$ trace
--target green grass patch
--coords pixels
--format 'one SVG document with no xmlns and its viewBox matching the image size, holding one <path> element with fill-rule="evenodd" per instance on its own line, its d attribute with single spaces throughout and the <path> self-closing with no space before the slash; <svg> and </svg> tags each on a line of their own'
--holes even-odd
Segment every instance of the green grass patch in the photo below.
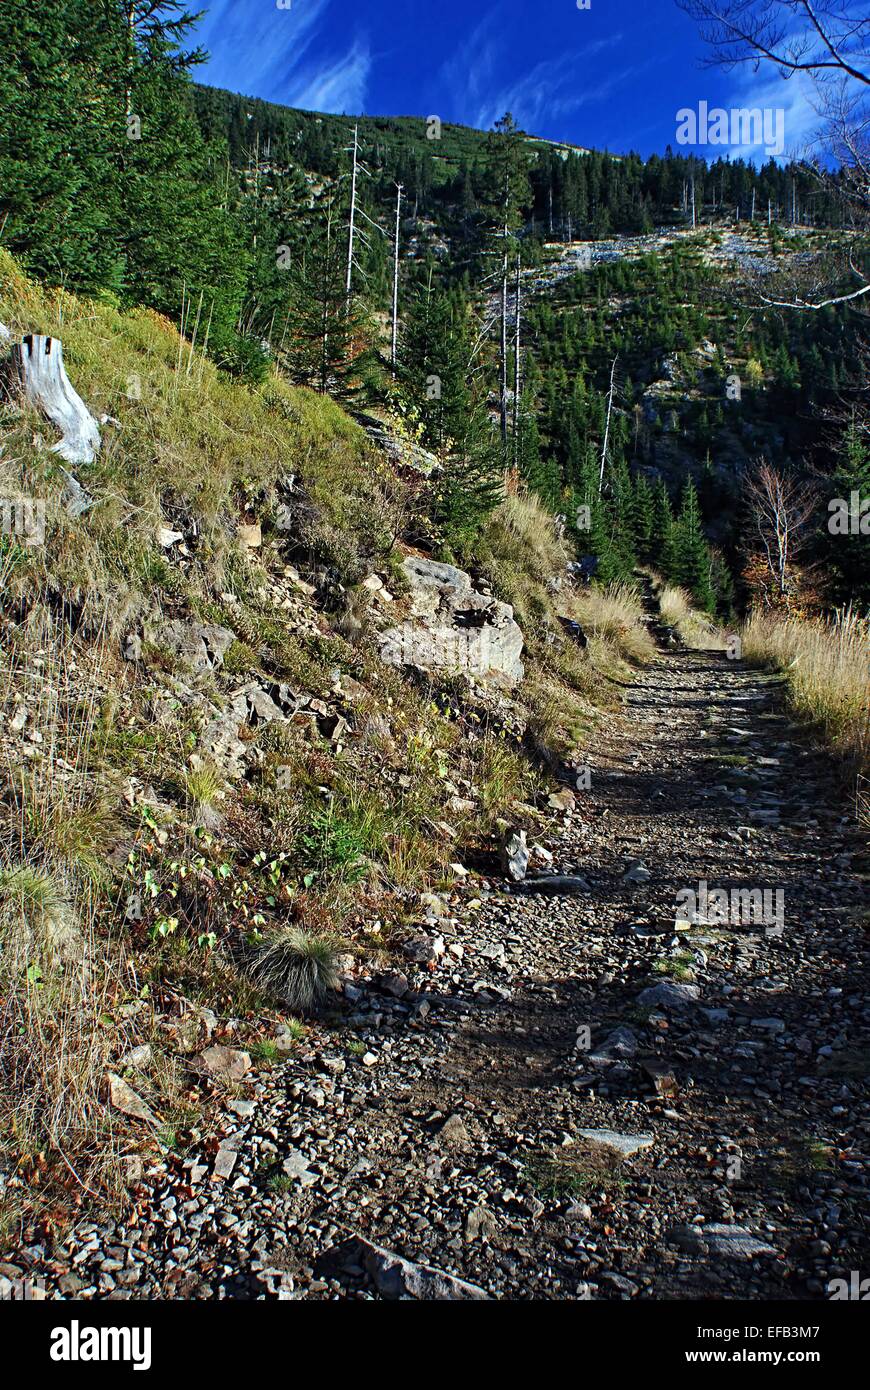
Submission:
<svg viewBox="0 0 870 1390">
<path fill-rule="evenodd" d="M 550 1151 L 537 1151 L 528 1158 L 523 1170 L 524 1178 L 540 1196 L 553 1200 L 569 1196 L 585 1196 L 602 1189 L 614 1191 L 622 1190 L 626 1184 L 621 1157 L 600 1145 L 589 1144 Z"/>
</svg>

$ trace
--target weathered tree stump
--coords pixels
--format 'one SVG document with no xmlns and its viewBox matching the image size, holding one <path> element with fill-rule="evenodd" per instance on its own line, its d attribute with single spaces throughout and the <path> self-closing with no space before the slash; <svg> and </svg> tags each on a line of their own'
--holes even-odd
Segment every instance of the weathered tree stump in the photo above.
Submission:
<svg viewBox="0 0 870 1390">
<path fill-rule="evenodd" d="M 91 464 L 100 448 L 101 440 L 97 423 L 70 382 L 64 366 L 61 340 L 41 335 L 27 334 L 16 347 L 17 366 L 27 400 L 38 407 L 59 430 L 62 437 L 51 449 L 72 465 Z"/>
</svg>

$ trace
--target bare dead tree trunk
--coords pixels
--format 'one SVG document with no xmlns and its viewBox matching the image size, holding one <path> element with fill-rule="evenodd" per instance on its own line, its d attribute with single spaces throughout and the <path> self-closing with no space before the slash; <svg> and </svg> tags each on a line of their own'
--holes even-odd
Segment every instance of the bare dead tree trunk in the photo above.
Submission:
<svg viewBox="0 0 870 1390">
<path fill-rule="evenodd" d="M 358 125 L 354 125 L 354 134 L 351 197 L 348 243 L 348 250 L 346 280 L 346 293 L 349 300 L 352 288 L 352 274 L 355 237 L 355 228 L 357 185 L 358 157 Z"/>
<path fill-rule="evenodd" d="M 503 452 L 506 460 L 508 427 L 507 420 L 507 307 L 508 299 L 508 253 L 507 246 L 508 228 L 506 224 L 504 228 L 505 248 L 503 258 L 501 286 L 501 331 L 500 354 L 500 428 Z"/>
<path fill-rule="evenodd" d="M 329 310 L 328 297 L 325 291 L 322 302 L 321 325 L 321 393 L 326 394 L 328 382 L 329 340 Z M 327 214 L 326 261 L 326 274 L 332 276 L 332 210 L 331 205 Z"/>
<path fill-rule="evenodd" d="M 129 117 L 132 113 L 132 81 L 135 57 L 136 43 L 137 0 L 131 0 L 127 10 L 125 70 L 125 121 L 129 121 Z"/>
<path fill-rule="evenodd" d="M 393 280 L 391 361 L 393 370 L 395 373 L 397 360 L 398 304 L 400 221 L 403 185 L 397 184 L 397 196 L 395 230 Z"/>
<path fill-rule="evenodd" d="M 599 487 L 599 496 L 603 491 L 604 476 L 609 444 L 609 437 L 615 386 L 615 376 L 618 359 L 618 353 L 612 364 L 608 397 L 608 406 L 604 438 L 601 457 Z"/>
<path fill-rule="evenodd" d="M 517 468 L 519 459 L 519 426 L 520 404 L 521 366 L 521 260 L 519 252 L 516 259 L 515 302 L 514 365 L 513 435 L 513 457 L 514 467 Z"/>
</svg>

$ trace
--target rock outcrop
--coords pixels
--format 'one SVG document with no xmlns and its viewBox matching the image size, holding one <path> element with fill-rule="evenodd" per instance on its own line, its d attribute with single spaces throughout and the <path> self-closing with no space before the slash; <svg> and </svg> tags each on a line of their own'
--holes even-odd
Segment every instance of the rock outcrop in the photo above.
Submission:
<svg viewBox="0 0 870 1390">
<path fill-rule="evenodd" d="M 440 471 L 440 465 L 435 455 L 415 441 L 399 434 L 387 422 L 363 413 L 356 413 L 354 417 L 377 447 L 383 450 L 393 467 L 399 471 L 409 469 L 426 477 L 430 477 Z"/>
<path fill-rule="evenodd" d="M 220 667 L 229 648 L 235 640 L 235 633 L 217 624 L 201 624 L 181 619 L 167 619 L 152 628 L 146 626 L 146 639 L 176 658 L 187 668 L 197 673 L 205 672 Z"/>
<path fill-rule="evenodd" d="M 455 672 L 512 686 L 520 682 L 525 674 L 521 658 L 524 636 L 515 620 L 512 608 L 476 588 L 469 574 L 453 566 L 414 556 L 406 558 L 402 567 L 409 587 L 409 610 L 406 620 L 379 635 L 380 657 L 391 665 L 429 671 Z"/>
</svg>

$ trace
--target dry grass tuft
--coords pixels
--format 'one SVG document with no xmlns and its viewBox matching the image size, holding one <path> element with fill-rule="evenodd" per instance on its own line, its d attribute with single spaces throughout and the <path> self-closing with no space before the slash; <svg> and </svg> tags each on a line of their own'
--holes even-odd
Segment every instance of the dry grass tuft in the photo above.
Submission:
<svg viewBox="0 0 870 1390">
<path fill-rule="evenodd" d="M 108 609 L 113 633 L 119 634 L 152 600 L 226 588 L 241 557 L 232 532 L 250 505 L 268 529 L 275 515 L 280 485 L 293 472 L 300 501 L 298 547 L 308 560 L 331 563 L 349 583 L 362 578 L 374 560 L 385 561 L 402 526 L 408 490 L 370 445 L 364 431 L 331 399 L 272 377 L 256 387 L 238 384 L 185 342 L 167 319 L 143 309 L 122 312 L 111 306 L 38 285 L 0 247 L 0 319 L 15 335 L 34 332 L 60 337 L 71 381 L 95 416 L 108 415 L 119 423 L 103 427 L 101 452 L 80 479 L 95 501 L 84 522 L 69 517 L 63 505 L 64 480 L 50 447 L 57 431 L 33 409 L 16 400 L 4 425 L 0 491 L 45 502 L 47 545 L 15 550 L 6 588 L 29 597 L 47 585 L 86 611 Z M 187 573 L 157 543 L 158 528 L 170 523 L 195 535 L 195 574 Z M 191 371 L 177 369 L 181 357 L 190 358 Z"/>
<path fill-rule="evenodd" d="M 224 789 L 225 780 L 218 768 L 209 762 L 195 769 L 185 770 L 183 777 L 184 792 L 187 803 L 196 811 L 211 807 L 220 799 Z"/>
<path fill-rule="evenodd" d="M 520 624 L 531 641 L 536 630 L 548 622 L 555 626 L 555 606 L 550 586 L 552 580 L 564 575 L 569 556 L 552 516 L 533 494 L 508 495 L 490 517 L 479 543 L 479 556 L 482 569 L 488 576 L 498 597 L 512 606 Z"/>
<path fill-rule="evenodd" d="M 758 610 L 752 613 L 742 632 L 744 658 L 757 665 L 772 666 L 785 672 L 790 700 L 797 712 L 819 729 L 827 745 L 843 757 L 857 776 L 860 797 L 870 775 L 870 622 L 847 608 L 831 618 L 778 618 Z"/>
<path fill-rule="evenodd" d="M 623 658 L 635 664 L 645 664 L 655 657 L 655 643 L 646 624 L 639 590 L 634 584 L 624 581 L 616 581 L 603 588 L 591 588 L 582 595 L 577 605 L 580 620 L 587 634 L 604 640 Z"/>
<path fill-rule="evenodd" d="M 663 622 L 677 630 L 687 645 L 698 650 L 725 650 L 725 639 L 723 633 L 709 617 L 693 607 L 690 595 L 683 589 L 665 585 L 657 593 L 660 610 Z"/>
<path fill-rule="evenodd" d="M 681 623 L 685 621 L 692 610 L 690 598 L 687 592 L 683 589 L 665 585 L 658 591 L 658 599 L 661 615 L 664 622 L 679 629 Z"/>
<path fill-rule="evenodd" d="M 28 1184 L 30 1201 L 55 1180 L 73 1180 L 82 1192 L 102 1196 L 119 1191 L 118 1157 L 101 1091 L 110 1049 L 110 1033 L 102 1024 L 109 984 L 106 960 L 98 958 L 94 936 L 94 906 L 89 894 L 79 892 L 62 870 L 11 863 L 0 868 L 0 996 L 4 1001 L 0 1019 L 0 1160 Z"/>
<path fill-rule="evenodd" d="M 75 924 L 75 916 L 68 892 L 56 875 L 30 865 L 19 863 L 0 867 L 0 923 L 6 967 L 14 973 L 27 969 L 29 959 L 44 950 L 59 962 L 72 962 L 83 955 L 84 942 Z"/>
<path fill-rule="evenodd" d="M 338 944 L 334 937 L 310 932 L 301 927 L 293 926 L 276 930 L 255 947 L 247 964 L 247 971 L 256 986 L 294 1012 L 306 1015 L 313 1013 L 337 987 L 339 979 L 336 960 Z"/>
<path fill-rule="evenodd" d="M 25 730 L 40 737 L 22 759 L 16 739 L 4 740 L 6 794 L 0 838 L 0 1161 L 24 1187 L 7 1191 L 9 1200 L 25 1191 L 30 1209 L 74 1182 L 81 1193 L 105 1199 L 122 1189 L 117 1146 L 101 1093 L 113 1033 L 106 1023 L 124 952 L 98 935 L 97 922 L 109 877 L 106 856 L 118 833 L 111 797 L 100 785 L 94 768 L 101 647 L 96 644 L 92 669 L 75 656 L 67 629 L 43 610 L 39 621 L 29 623 L 16 650 L 0 655 L 0 696 L 7 728 L 15 711 L 27 710 Z"/>
<path fill-rule="evenodd" d="M 523 1175 L 533 1189 L 548 1200 L 559 1200 L 567 1196 L 583 1197 L 597 1191 L 620 1191 L 626 1184 L 622 1159 L 601 1145 L 585 1140 L 580 1146 L 547 1151 L 534 1151 L 526 1162 Z"/>
</svg>

